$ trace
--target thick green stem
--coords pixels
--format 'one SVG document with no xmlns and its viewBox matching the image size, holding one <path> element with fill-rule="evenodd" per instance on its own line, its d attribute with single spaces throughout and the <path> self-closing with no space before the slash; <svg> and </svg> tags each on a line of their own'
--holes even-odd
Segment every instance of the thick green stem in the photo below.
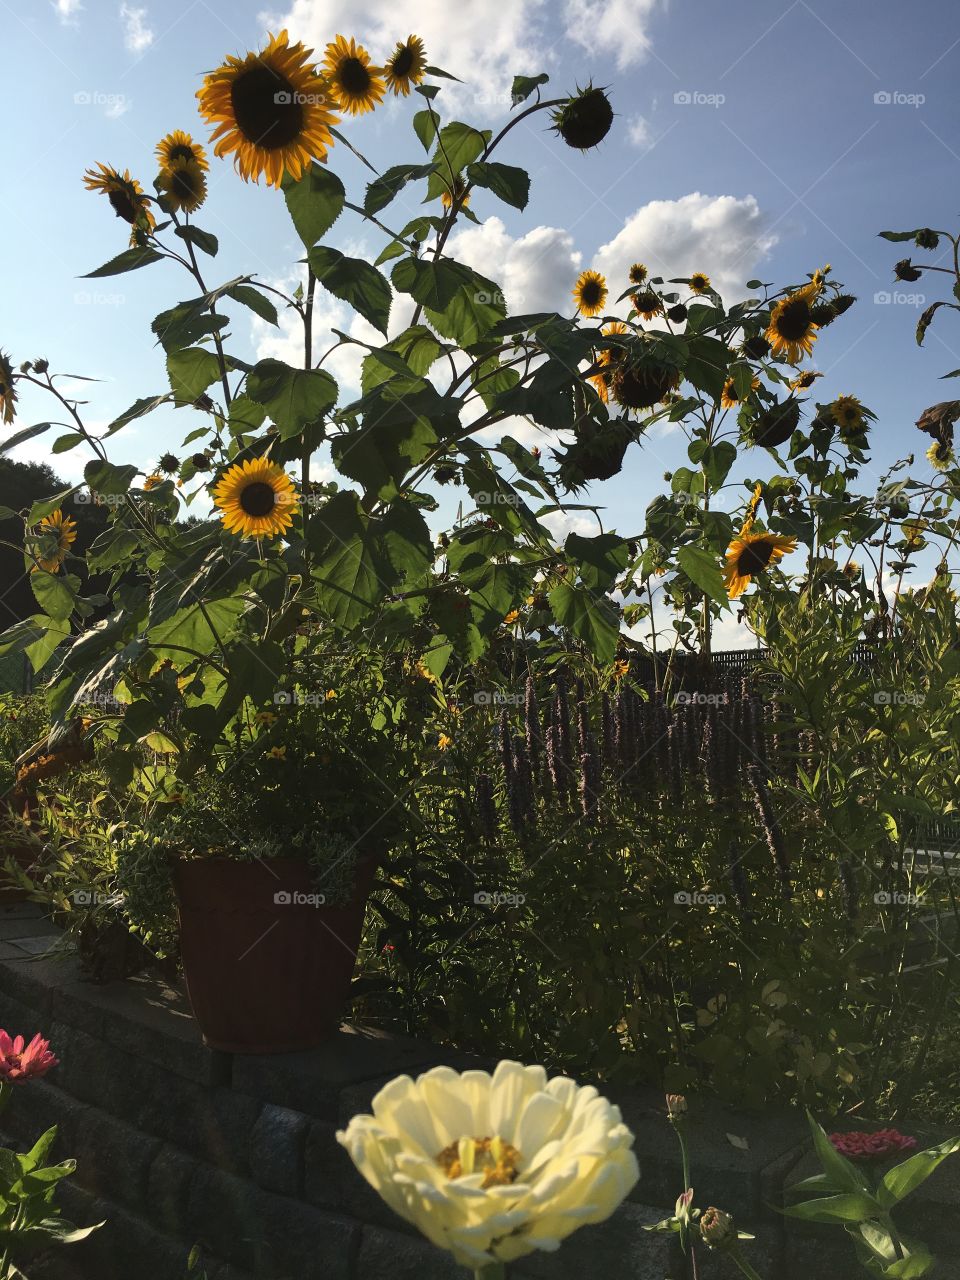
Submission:
<svg viewBox="0 0 960 1280">
<path fill-rule="evenodd" d="M 474 1274 L 475 1280 L 505 1280 L 506 1276 L 506 1268 L 504 1264 L 497 1263 L 475 1271 Z"/>
</svg>

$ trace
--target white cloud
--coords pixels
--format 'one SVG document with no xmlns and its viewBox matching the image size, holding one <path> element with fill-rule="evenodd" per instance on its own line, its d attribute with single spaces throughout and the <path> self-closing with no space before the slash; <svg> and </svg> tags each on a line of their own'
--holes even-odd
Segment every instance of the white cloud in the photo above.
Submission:
<svg viewBox="0 0 960 1280">
<path fill-rule="evenodd" d="M 115 95 L 105 108 L 104 113 L 108 119 L 118 119 L 129 111 L 132 105 L 132 101 L 128 98 L 122 95 Z"/>
<path fill-rule="evenodd" d="M 622 69 L 642 59 L 648 50 L 647 19 L 662 0 L 506 0 L 467 0 L 452 11 L 448 0 L 291 0 L 287 7 L 261 16 L 271 30 L 286 26 L 293 36 L 320 51 L 340 30 L 355 34 L 377 60 L 386 58 L 398 39 L 413 31 L 424 39 L 431 64 L 438 65 L 465 81 L 463 87 L 447 81 L 443 88 L 443 101 L 471 102 L 477 111 L 504 114 L 509 110 L 512 78 L 519 71 L 549 70 L 558 62 L 558 44 L 570 39 L 593 54 L 616 55 L 617 66 Z"/>
<path fill-rule="evenodd" d="M 778 239 L 767 228 L 755 197 L 709 196 L 697 192 L 674 200 L 655 200 L 639 208 L 626 221 L 620 232 L 598 250 L 589 264 L 603 272 L 617 289 L 634 261 L 645 262 L 652 274 L 668 278 L 689 275 L 696 270 L 706 271 L 721 295 L 738 295 L 754 271 L 756 264 L 768 254 Z"/>
<path fill-rule="evenodd" d="M 67 23 L 71 21 L 77 13 L 79 13 L 83 7 L 79 0 L 53 0 L 52 6 L 62 22 Z"/>
<path fill-rule="evenodd" d="M 154 42 L 154 31 L 147 26 L 147 8 L 138 8 L 121 2 L 119 13 L 124 33 L 124 42 L 127 49 L 132 53 L 139 54 L 143 52 Z"/>
<path fill-rule="evenodd" d="M 518 238 L 511 236 L 500 218 L 491 215 L 481 226 L 468 228 L 456 233 L 449 242 L 450 254 L 500 285 L 511 313 L 557 310 L 565 311 L 570 307 L 571 293 L 580 266 L 581 256 L 575 249 L 572 236 L 566 230 L 540 225 Z"/>
<path fill-rule="evenodd" d="M 639 148 L 648 146 L 651 139 L 651 129 L 648 121 L 641 114 L 628 118 L 627 123 L 627 136 L 630 144 Z"/>
<path fill-rule="evenodd" d="M 581 45 L 593 55 L 604 54 L 615 56 L 617 69 L 621 70 L 644 60 L 649 52 L 651 43 L 647 34 L 648 20 L 660 5 L 660 0 L 565 0 L 565 26 L 567 37 Z"/>
</svg>

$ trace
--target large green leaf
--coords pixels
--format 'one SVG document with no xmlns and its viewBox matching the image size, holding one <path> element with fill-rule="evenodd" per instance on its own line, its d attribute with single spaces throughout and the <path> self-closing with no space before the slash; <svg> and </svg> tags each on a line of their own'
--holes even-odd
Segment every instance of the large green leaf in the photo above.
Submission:
<svg viewBox="0 0 960 1280">
<path fill-rule="evenodd" d="M 360 506 L 357 495 L 350 490 L 336 495 L 311 517 L 308 527 L 308 537 L 316 558 L 313 575 L 317 588 L 320 607 L 336 624 L 350 629 L 365 620 L 390 588 L 396 576 L 385 561 L 375 528 Z M 385 582 L 383 574 L 388 571 L 389 581 Z"/>
<path fill-rule="evenodd" d="M 368 493 L 375 493 L 384 500 L 392 500 L 412 467 L 424 460 L 438 442 L 437 428 L 444 412 L 450 413 L 452 406 L 445 405 L 432 389 L 421 393 L 406 393 L 395 399 L 388 394 L 394 384 L 387 383 L 382 389 L 383 394 L 372 400 L 364 415 L 362 427 L 333 439 L 331 449 L 334 465 L 344 474 L 360 482 Z"/>
<path fill-rule="evenodd" d="M 426 326 L 418 325 L 409 328 L 382 348 L 370 352 L 364 359 L 362 367 L 361 388 L 366 395 L 383 383 L 399 376 L 419 380 L 429 369 L 441 353 L 442 347 L 432 332 Z"/>
<path fill-rule="evenodd" d="M 125 251 L 82 278 L 99 278 L 119 274 L 140 268 L 160 260 L 164 256 L 150 247 L 142 248 L 133 247 Z"/>
<path fill-rule="evenodd" d="M 205 654 L 215 652 L 221 643 L 231 638 L 238 618 L 247 605 L 241 597 L 231 597 L 225 599 L 209 600 L 202 606 L 193 603 L 179 610 L 168 619 L 148 629 L 147 638 L 151 647 L 161 653 L 168 649 L 173 653 L 184 649 Z"/>
<path fill-rule="evenodd" d="M 379 331 L 386 335 L 392 296 L 388 281 L 369 263 L 360 259 L 349 258 L 337 250 L 326 246 L 317 246 L 308 253 L 308 261 L 318 280 L 329 292 L 352 306 Z"/>
<path fill-rule="evenodd" d="M 930 1176 L 948 1156 L 960 1151 L 960 1136 L 916 1153 L 885 1173 L 878 1190 L 878 1200 L 887 1209 L 906 1197 Z"/>
<path fill-rule="evenodd" d="M 409 181 L 426 177 L 434 171 L 434 163 L 417 165 L 413 164 L 402 164 L 390 167 L 367 187 L 364 203 L 364 211 L 369 214 L 375 214 L 388 205 Z"/>
<path fill-rule="evenodd" d="M 211 233 L 207 232 L 192 224 L 186 224 L 176 228 L 176 235 L 188 243 L 197 247 L 210 256 L 216 256 L 219 248 L 217 237 Z"/>
<path fill-rule="evenodd" d="M 428 181 L 427 199 L 437 199 L 450 190 L 456 177 L 482 155 L 491 138 L 490 131 L 480 131 L 469 125 L 455 120 L 442 128 L 437 139 L 437 145 L 432 158 L 437 168 Z"/>
<path fill-rule="evenodd" d="M 274 304 L 258 289 L 248 284 L 238 284 L 229 288 L 226 292 L 229 297 L 245 306 L 272 325 L 277 325 L 279 321 L 278 313 Z"/>
<path fill-rule="evenodd" d="M 112 421 L 104 434 L 108 436 L 120 430 L 130 422 L 153 411 L 162 404 L 166 403 L 170 398 L 170 392 L 155 396 L 140 398 L 117 418 Z"/>
<path fill-rule="evenodd" d="M 117 465 L 94 458 L 84 467 L 84 478 L 90 489 L 98 493 L 108 495 L 121 495 L 126 494 L 139 471 L 134 464 Z"/>
<path fill-rule="evenodd" d="M 167 353 L 177 351 L 199 341 L 203 337 L 221 331 L 229 322 L 228 317 L 198 309 L 196 301 L 182 302 L 175 307 L 156 315 L 151 327 Z"/>
<path fill-rule="evenodd" d="M 483 162 L 469 165 L 467 171 L 467 178 L 471 184 L 489 189 L 506 203 L 520 210 L 525 208 L 529 200 L 530 180 L 528 173 L 524 169 L 495 162 Z"/>
<path fill-rule="evenodd" d="M 713 600 L 726 604 L 728 598 L 721 571 L 716 557 L 706 550 L 696 546 L 688 545 L 680 548 L 677 554 L 679 566 L 690 579 Z"/>
<path fill-rule="evenodd" d="M 297 182 L 285 175 L 281 184 L 287 206 L 297 232 L 305 246 L 309 249 L 330 229 L 341 213 L 345 199 L 345 190 L 341 181 L 333 171 L 316 162 L 312 162 L 309 168 Z"/>
<path fill-rule="evenodd" d="M 265 406 L 269 415 L 279 429 L 282 439 L 302 433 L 308 427 L 322 420 L 326 412 L 337 402 L 338 384 L 326 370 L 303 370 L 292 367 L 279 360 L 268 359 L 259 362 L 247 378 L 246 389 L 250 399 Z"/>
<path fill-rule="evenodd" d="M 190 347 L 185 349 L 169 352 L 167 358 L 167 368 L 171 386 L 175 401 L 178 405 L 191 404 L 215 381 L 220 377 L 221 370 L 218 358 L 213 352 L 199 347 Z"/>
<path fill-rule="evenodd" d="M 45 422 L 21 429 L 0 442 L 0 455 L 7 453 L 19 445 L 44 433 L 50 429 L 53 424 Z"/>
<path fill-rule="evenodd" d="M 64 575 L 38 570 L 30 574 L 30 580 L 34 595 L 44 612 L 56 622 L 64 622 L 72 613 L 80 583 L 79 579 L 73 575 Z"/>
<path fill-rule="evenodd" d="M 541 73 L 535 76 L 516 75 L 513 80 L 512 89 L 512 101 L 514 106 L 518 105 L 528 97 L 539 86 L 548 82 L 549 76 L 545 73 Z"/>
<path fill-rule="evenodd" d="M 603 534 L 588 538 L 572 532 L 567 537 L 564 548 L 565 560 L 577 566 L 581 580 L 590 590 L 604 592 L 609 590 L 618 574 L 624 570 L 629 560 L 629 553 L 626 541 L 615 534 Z"/>
<path fill-rule="evenodd" d="M 549 593 L 550 607 L 558 624 L 570 630 L 577 639 L 583 642 L 594 656 L 601 662 L 611 662 L 615 655 L 619 636 L 619 618 L 611 601 L 601 596 L 596 596 L 585 588 L 562 583 Z"/>
<path fill-rule="evenodd" d="M 881 1210 L 875 1200 L 866 1193 L 857 1193 L 849 1192 L 820 1198 L 784 1208 L 783 1212 L 788 1216 L 805 1221 L 824 1223 L 837 1223 L 841 1222 L 858 1223 L 864 1220 L 877 1217 Z"/>
</svg>

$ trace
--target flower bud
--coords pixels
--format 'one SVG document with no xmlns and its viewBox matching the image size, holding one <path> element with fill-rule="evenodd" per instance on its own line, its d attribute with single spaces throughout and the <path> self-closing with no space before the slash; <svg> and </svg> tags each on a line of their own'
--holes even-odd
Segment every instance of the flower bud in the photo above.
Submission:
<svg viewBox="0 0 960 1280">
<path fill-rule="evenodd" d="M 47 359 L 43 358 L 38 358 L 33 363 L 34 371 L 38 374 L 45 374 L 49 368 L 49 363 Z"/>
<path fill-rule="evenodd" d="M 668 1094 L 666 1096 L 666 1102 L 668 1114 L 672 1119 L 686 1114 L 688 1109 L 687 1101 L 684 1095 L 680 1094 Z"/>
<path fill-rule="evenodd" d="M 732 1247 L 736 1242 L 737 1236 L 731 1215 L 714 1207 L 709 1207 L 703 1213 L 699 1221 L 700 1236 L 710 1249 L 719 1250 L 726 1250 Z"/>
</svg>

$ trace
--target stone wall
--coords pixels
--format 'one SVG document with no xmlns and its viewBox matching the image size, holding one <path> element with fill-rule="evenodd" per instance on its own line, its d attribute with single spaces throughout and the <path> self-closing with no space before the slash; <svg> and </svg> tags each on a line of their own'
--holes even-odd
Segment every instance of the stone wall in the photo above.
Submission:
<svg viewBox="0 0 960 1280">
<path fill-rule="evenodd" d="M 18 1088 L 3 1121 L 3 1143 L 25 1148 L 51 1123 L 60 1126 L 55 1155 L 78 1159 L 78 1174 L 61 1185 L 60 1200 L 68 1217 L 81 1224 L 106 1219 L 107 1225 L 87 1241 L 40 1258 L 30 1280 L 185 1279 L 188 1251 L 201 1244 L 207 1280 L 462 1280 L 464 1273 L 392 1214 L 359 1176 L 333 1136 L 391 1077 L 439 1064 L 490 1066 L 422 1042 L 346 1027 L 324 1047 L 310 1053 L 257 1057 L 212 1053 L 204 1047 L 182 992 L 146 977 L 97 987 L 81 981 L 55 930 L 33 906 L 0 910 L 0 1025 L 12 1033 L 44 1032 L 61 1061 L 46 1079 Z M 853 1273 L 841 1233 L 830 1229 L 801 1229 L 775 1212 L 785 1181 L 804 1173 L 806 1123 L 794 1112 L 747 1114 L 692 1104 L 694 1181 L 698 1205 L 718 1204 L 758 1236 L 749 1256 L 764 1280 L 801 1280 Z M 548 1280 L 607 1273 L 621 1280 L 683 1280 L 674 1238 L 646 1233 L 642 1227 L 669 1214 L 682 1184 L 678 1152 L 658 1092 L 612 1092 L 636 1136 L 642 1179 L 632 1198 L 609 1223 L 577 1232 L 556 1255 L 536 1255 L 513 1266 L 511 1275 Z M 943 1258 L 956 1258 L 960 1241 L 960 1177 L 946 1163 L 917 1197 L 917 1224 Z M 705 1257 L 699 1271 L 703 1280 L 735 1274 L 721 1258 Z M 960 1277 L 944 1265 L 937 1277 Z"/>
</svg>

